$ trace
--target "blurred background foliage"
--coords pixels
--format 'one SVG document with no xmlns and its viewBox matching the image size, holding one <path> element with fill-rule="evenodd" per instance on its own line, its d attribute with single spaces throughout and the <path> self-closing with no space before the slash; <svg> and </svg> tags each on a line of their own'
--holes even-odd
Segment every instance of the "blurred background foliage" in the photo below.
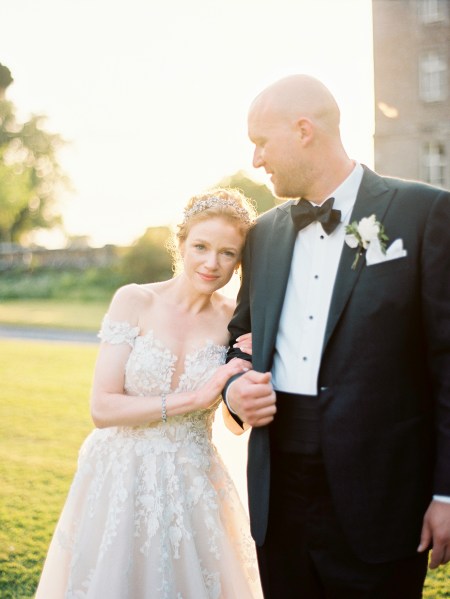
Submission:
<svg viewBox="0 0 450 599">
<path fill-rule="evenodd" d="M 147 229 L 145 233 L 130 247 L 125 251 L 123 256 L 118 265 L 118 270 L 124 281 L 138 283 L 146 283 L 152 281 L 161 281 L 171 278 L 172 274 L 172 259 L 168 250 L 167 245 L 172 235 L 170 228 L 166 227 L 153 227 Z"/>
<path fill-rule="evenodd" d="M 132 282 L 141 283 L 165 280 L 173 276 L 172 257 L 167 247 L 173 233 L 169 227 L 151 227 L 129 247 L 106 246 L 108 259 L 99 262 L 97 248 L 89 248 L 89 239 L 66 237 L 66 247 L 55 256 L 55 251 L 47 249 L 48 257 L 44 258 L 45 249 L 33 245 L 34 233 L 40 230 L 63 229 L 63 221 L 59 209 L 62 192 L 71 188 L 71 184 L 58 162 L 58 152 L 65 142 L 59 135 L 45 130 L 45 116 L 33 115 L 23 123 L 19 121 L 14 104 L 5 99 L 5 92 L 14 80 L 8 67 L 0 65 L 0 300 L 49 299 L 95 301 L 108 299 L 119 286 Z M 276 200 L 266 185 L 258 183 L 249 178 L 243 170 L 226 177 L 212 187 L 238 188 L 253 201 L 259 214 L 275 206 Z"/>
<path fill-rule="evenodd" d="M 49 229 L 61 224 L 62 220 L 58 208 L 58 196 L 63 188 L 69 187 L 68 179 L 62 170 L 57 158 L 57 152 L 64 142 L 58 134 L 47 132 L 44 127 L 45 117 L 40 115 L 32 115 L 26 122 L 19 122 L 14 104 L 5 99 L 5 92 L 13 80 L 8 68 L 0 63 L 0 242 L 22 242 L 26 240 L 27 234 L 36 229 Z"/>
</svg>

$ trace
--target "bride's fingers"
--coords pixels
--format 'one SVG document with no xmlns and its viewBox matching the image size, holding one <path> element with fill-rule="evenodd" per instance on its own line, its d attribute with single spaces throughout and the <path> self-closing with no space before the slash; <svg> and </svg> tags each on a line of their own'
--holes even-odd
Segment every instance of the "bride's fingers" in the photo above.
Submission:
<svg viewBox="0 0 450 599">
<path fill-rule="evenodd" d="M 240 358 L 235 358 L 225 365 L 226 368 L 224 372 L 225 376 L 229 376 L 241 372 L 248 372 L 250 364 L 246 360 L 238 359 Z"/>
<path fill-rule="evenodd" d="M 223 387 L 230 378 L 236 374 L 246 372 L 250 369 L 251 366 L 248 361 L 237 358 L 235 358 L 226 364 L 219 367 L 216 371 L 211 380 L 212 383 L 218 385 L 222 389 Z"/>
<path fill-rule="evenodd" d="M 235 340 L 238 342 L 247 342 L 251 343 L 252 335 L 252 333 L 247 333 L 240 336 Z"/>
<path fill-rule="evenodd" d="M 248 334 L 244 334 L 237 338 L 236 343 L 232 346 L 239 349 L 245 353 L 252 355 L 252 334 L 250 333 L 246 333 Z"/>
<path fill-rule="evenodd" d="M 250 346 L 242 346 L 238 345 L 235 347 L 237 347 L 243 352 L 249 355 L 252 355 L 252 347 Z"/>
</svg>

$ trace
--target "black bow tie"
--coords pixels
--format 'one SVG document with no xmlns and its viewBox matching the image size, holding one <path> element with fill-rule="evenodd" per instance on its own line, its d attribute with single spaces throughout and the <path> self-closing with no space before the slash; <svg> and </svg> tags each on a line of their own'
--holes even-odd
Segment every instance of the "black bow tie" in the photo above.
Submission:
<svg viewBox="0 0 450 599">
<path fill-rule="evenodd" d="M 291 204 L 291 216 L 297 229 L 300 230 L 312 223 L 312 222 L 317 221 L 321 223 L 324 230 L 329 236 L 332 233 L 340 222 L 341 214 L 341 210 L 332 209 L 335 198 L 331 197 L 324 202 L 320 207 L 312 205 L 309 201 L 302 199 L 296 204 Z"/>
</svg>

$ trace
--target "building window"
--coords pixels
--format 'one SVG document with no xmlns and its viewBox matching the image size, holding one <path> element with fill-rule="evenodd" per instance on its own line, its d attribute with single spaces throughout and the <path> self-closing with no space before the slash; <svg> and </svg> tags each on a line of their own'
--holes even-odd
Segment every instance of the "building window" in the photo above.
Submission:
<svg viewBox="0 0 450 599">
<path fill-rule="evenodd" d="M 446 100 L 447 96 L 447 67 L 446 62 L 442 56 L 435 52 L 429 52 L 420 59 L 420 98 L 426 102 L 433 102 Z"/>
<path fill-rule="evenodd" d="M 422 23 L 427 24 L 439 22 L 447 20 L 449 11 L 448 10 L 448 0 L 420 0 L 417 4 L 419 18 Z"/>
<path fill-rule="evenodd" d="M 429 142 L 423 145 L 423 157 L 422 164 L 423 170 L 422 177 L 426 182 L 439 187 L 443 187 L 445 184 L 445 172 L 446 166 L 445 147 L 442 143 L 434 142 Z"/>
</svg>

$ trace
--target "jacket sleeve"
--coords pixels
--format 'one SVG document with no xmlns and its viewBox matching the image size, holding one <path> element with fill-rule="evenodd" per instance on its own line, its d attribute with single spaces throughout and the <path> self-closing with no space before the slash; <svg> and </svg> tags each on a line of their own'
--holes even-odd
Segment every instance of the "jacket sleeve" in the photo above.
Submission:
<svg viewBox="0 0 450 599">
<path fill-rule="evenodd" d="M 246 245 L 245 245 L 241 264 L 242 268 L 242 277 L 241 284 L 237 299 L 236 309 L 228 327 L 230 334 L 230 343 L 226 360 L 228 362 L 232 359 L 237 357 L 251 362 L 251 356 L 234 347 L 233 346 L 239 336 L 245 333 L 251 332 L 251 318 L 249 293 L 250 283 L 249 269 L 250 257 L 251 231 L 248 236 Z M 222 395 L 225 403 L 228 409 L 226 397 L 227 389 L 231 383 L 242 375 L 238 373 L 228 380 L 223 390 Z M 244 425 L 237 415 L 229 411 L 230 416 L 239 426 L 244 431 Z M 237 431 L 227 425 L 233 433 Z"/>
<path fill-rule="evenodd" d="M 436 443 L 435 448 L 436 453 L 433 494 L 450 496 L 450 232 L 450 193 L 442 190 L 432 202 L 425 229 L 421 256 L 422 262 L 422 301 L 425 329 L 424 333 L 427 346 L 432 393 L 434 401 L 434 422 Z"/>
<path fill-rule="evenodd" d="M 233 347 L 236 340 L 240 335 L 251 332 L 250 288 L 250 265 L 251 243 L 251 231 L 248 236 L 247 242 L 244 248 L 242 260 L 242 277 L 240 289 L 238 295 L 236 308 L 228 327 L 230 334 L 230 343 L 227 355 L 227 362 L 236 357 L 252 361 L 250 356 Z"/>
</svg>

